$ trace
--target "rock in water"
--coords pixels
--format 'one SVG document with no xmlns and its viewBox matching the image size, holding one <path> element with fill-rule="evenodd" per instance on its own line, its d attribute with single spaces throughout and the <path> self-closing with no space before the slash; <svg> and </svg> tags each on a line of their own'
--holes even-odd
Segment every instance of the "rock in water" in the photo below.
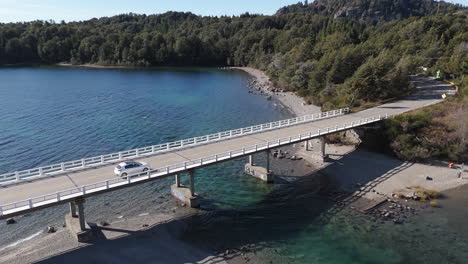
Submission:
<svg viewBox="0 0 468 264">
<path fill-rule="evenodd" d="M 107 226 L 111 225 L 107 222 L 105 221 L 100 221 L 100 225 L 104 227 Z"/>
<path fill-rule="evenodd" d="M 47 233 L 55 233 L 56 231 L 56 229 L 52 226 L 48 226 L 47 231 Z"/>
<path fill-rule="evenodd" d="M 7 219 L 6 222 L 7 225 L 14 224 L 17 222 L 12 218 L 11 219 Z"/>
</svg>

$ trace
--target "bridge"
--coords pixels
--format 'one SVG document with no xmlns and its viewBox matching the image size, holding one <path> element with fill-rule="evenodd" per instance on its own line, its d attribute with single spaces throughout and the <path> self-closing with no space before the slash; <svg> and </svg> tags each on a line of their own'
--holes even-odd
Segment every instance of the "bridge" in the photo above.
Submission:
<svg viewBox="0 0 468 264">
<path fill-rule="evenodd" d="M 5 219 L 66 203 L 70 203 L 70 215 L 66 216 L 67 225 L 78 234 L 78 239 L 83 241 L 87 239 L 89 234 L 83 211 L 85 198 L 169 177 L 175 177 L 176 182 L 171 188 L 171 192 L 176 198 L 193 207 L 199 206 L 195 188 L 194 170 L 249 156 L 250 160 L 246 167 L 247 172 L 267 182 L 271 181 L 268 157 L 266 168 L 256 167 L 253 163 L 253 155 L 281 147 L 318 138 L 322 139 L 322 155 L 326 155 L 324 136 L 373 123 L 416 109 L 441 102 L 443 94 L 451 95 L 455 93 L 452 86 L 439 82 L 416 76 L 413 80 L 417 88 L 414 95 L 379 106 L 358 112 L 351 113 L 347 108 L 274 122 L 178 141 L 67 162 L 26 170 L 13 172 L 0 175 L 0 219 Z M 144 173 L 122 177 L 116 177 L 113 172 L 115 165 L 126 160 L 135 160 L 147 162 L 152 169 Z M 188 174 L 190 178 L 190 187 L 180 186 L 180 174 Z"/>
</svg>

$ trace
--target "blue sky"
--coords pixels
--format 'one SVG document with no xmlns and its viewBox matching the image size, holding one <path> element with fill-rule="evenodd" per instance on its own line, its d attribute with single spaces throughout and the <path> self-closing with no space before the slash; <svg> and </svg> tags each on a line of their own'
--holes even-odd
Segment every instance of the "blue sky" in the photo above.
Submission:
<svg viewBox="0 0 468 264">
<path fill-rule="evenodd" d="M 12 22 L 53 19 L 58 22 L 62 20 L 69 21 L 85 20 L 95 17 L 100 17 L 132 12 L 137 13 L 153 14 L 162 13 L 168 11 L 188 11 L 202 15 L 238 15 L 245 12 L 268 14 L 272 14 L 280 7 L 298 2 L 298 0 L 194 0 L 0 0 L 0 22 Z M 454 2 L 463 4 L 468 6 L 468 0 L 449 0 L 446 2 Z"/>
</svg>

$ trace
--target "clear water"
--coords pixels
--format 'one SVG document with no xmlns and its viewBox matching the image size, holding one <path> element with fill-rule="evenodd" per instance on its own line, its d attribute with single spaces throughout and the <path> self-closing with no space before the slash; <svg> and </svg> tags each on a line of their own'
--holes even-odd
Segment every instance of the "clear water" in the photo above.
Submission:
<svg viewBox="0 0 468 264">
<path fill-rule="evenodd" d="M 180 139 L 289 117 L 288 113 L 264 97 L 248 94 L 246 87 L 249 77 L 241 72 L 229 72 L 205 69 L 105 70 L 62 68 L 2 68 L 0 75 L 0 173 L 32 167 Z M 203 197 L 203 212 L 187 219 L 189 227 L 184 238 L 199 245 L 216 246 L 221 250 L 254 244 L 258 263 L 468 263 L 468 229 L 465 221 L 467 210 L 467 188 L 447 194 L 448 199 L 441 201 L 442 208 L 430 210 L 400 225 L 379 222 L 349 210 L 337 210 L 330 201 L 318 198 L 317 193 L 327 180 L 315 177 L 296 178 L 288 177 L 274 185 L 267 185 L 242 174 L 244 159 L 197 171 L 196 191 Z M 104 220 L 111 222 L 123 217 L 129 217 L 144 213 L 172 212 L 175 204 L 169 193 L 169 187 L 173 180 L 168 179 L 88 199 L 85 207 L 88 221 Z M 67 206 L 60 206 L 18 218 L 15 225 L 0 224 L 0 249 L 22 239 L 34 237 L 48 225 L 61 226 Z M 308 169 L 284 163 L 273 163 L 274 171 L 294 170 L 298 176 Z"/>
</svg>

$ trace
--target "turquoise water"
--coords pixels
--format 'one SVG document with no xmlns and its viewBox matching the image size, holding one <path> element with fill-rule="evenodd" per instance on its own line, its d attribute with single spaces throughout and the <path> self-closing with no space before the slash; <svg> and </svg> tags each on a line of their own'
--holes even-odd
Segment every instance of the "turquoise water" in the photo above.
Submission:
<svg viewBox="0 0 468 264">
<path fill-rule="evenodd" d="M 246 85 L 250 77 L 241 72 L 200 69 L 117 70 L 62 68 L 1 68 L 0 73 L 0 173 L 70 160 L 212 133 L 290 117 L 281 107 L 261 96 L 249 94 Z M 468 211 L 459 209 L 467 200 L 462 200 L 461 204 L 454 206 L 449 199 L 442 201 L 443 208 L 431 210 L 407 221 L 404 225 L 396 225 L 375 220 L 352 211 L 335 208 L 332 202 L 320 198 L 317 194 L 327 181 L 316 177 L 285 177 L 275 185 L 266 185 L 242 173 L 246 160 L 239 160 L 196 171 L 196 189 L 203 199 L 203 211 L 187 219 L 188 227 L 184 239 L 211 248 L 216 245 L 221 250 L 254 244 L 256 260 L 262 263 L 468 263 L 468 230 L 463 223 Z M 176 205 L 168 190 L 174 179 L 167 179 L 88 199 L 85 207 L 87 219 L 92 222 L 106 221 L 111 222 L 145 213 L 171 213 Z M 61 206 L 17 218 L 18 224 L 12 225 L 0 224 L 0 255 L 2 247 L 37 233 L 50 225 L 61 228 L 67 207 Z M 275 161 L 273 171 L 290 170 L 299 175 L 308 169 Z M 468 192 L 466 187 L 457 198 Z"/>
</svg>

